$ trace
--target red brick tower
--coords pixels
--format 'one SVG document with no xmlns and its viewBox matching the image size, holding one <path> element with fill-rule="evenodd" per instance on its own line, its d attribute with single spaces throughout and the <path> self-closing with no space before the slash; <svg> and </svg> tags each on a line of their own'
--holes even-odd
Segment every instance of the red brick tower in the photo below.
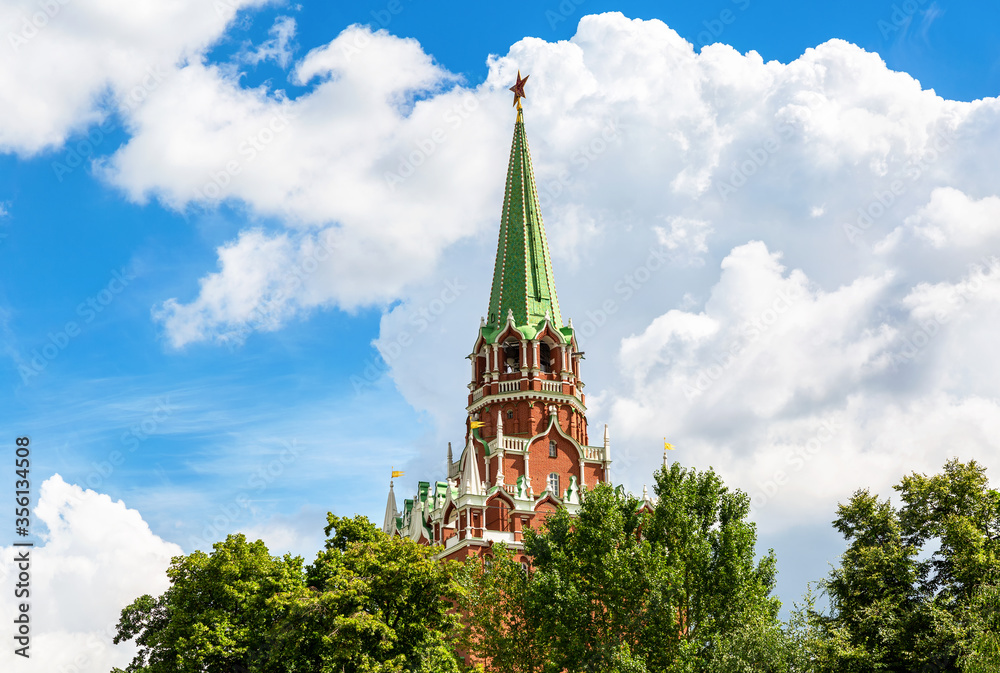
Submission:
<svg viewBox="0 0 1000 673">
<path fill-rule="evenodd" d="M 572 512 L 580 505 L 581 489 L 607 480 L 610 449 L 606 425 L 601 446 L 589 446 L 585 399 L 579 370 L 582 357 L 572 324 L 563 324 L 556 294 L 550 257 L 540 210 L 519 98 L 524 96 L 521 75 L 514 89 L 517 114 L 508 171 L 488 317 L 482 320 L 472 352 L 464 451 L 454 463 L 449 443 L 447 480 L 419 483 L 415 499 L 404 501 L 404 511 L 398 514 L 391 485 L 383 530 L 444 547 L 443 557 L 462 559 L 469 555 L 488 555 L 493 544 L 502 540 L 516 550 L 520 549 L 523 529 L 541 524 L 549 513 L 563 505 Z"/>
</svg>

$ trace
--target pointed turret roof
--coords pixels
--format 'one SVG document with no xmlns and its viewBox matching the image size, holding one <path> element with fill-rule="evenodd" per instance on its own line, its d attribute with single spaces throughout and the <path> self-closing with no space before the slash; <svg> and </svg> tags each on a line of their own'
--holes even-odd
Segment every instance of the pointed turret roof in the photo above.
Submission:
<svg viewBox="0 0 1000 673">
<path fill-rule="evenodd" d="M 460 495 L 484 495 L 480 474 L 478 467 L 478 458 L 472 438 L 470 437 L 464 455 L 464 461 L 459 488 Z"/>
<path fill-rule="evenodd" d="M 495 330 L 501 328 L 506 322 L 509 310 L 513 312 L 513 323 L 519 327 L 527 327 L 533 335 L 548 318 L 556 329 L 562 328 L 562 320 L 556 293 L 549 251 L 541 213 L 524 125 L 523 111 L 518 108 L 508 169 L 496 260 L 487 321 L 487 329 Z"/>
<path fill-rule="evenodd" d="M 398 515 L 392 481 L 390 481 L 390 487 L 388 496 L 384 521 L 382 529 L 384 533 L 391 535 L 395 532 L 396 526 L 396 520 Z"/>
</svg>

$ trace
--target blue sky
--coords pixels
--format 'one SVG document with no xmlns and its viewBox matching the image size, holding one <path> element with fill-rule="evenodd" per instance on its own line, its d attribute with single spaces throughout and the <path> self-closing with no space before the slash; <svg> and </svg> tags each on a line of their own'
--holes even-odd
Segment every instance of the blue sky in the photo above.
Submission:
<svg viewBox="0 0 1000 673">
<path fill-rule="evenodd" d="M 840 418 L 846 426 L 823 451 L 874 460 L 829 476 L 838 483 L 792 517 L 814 486 L 805 481 L 756 513 L 764 543 L 779 551 L 782 599 L 790 603 L 835 560 L 840 544 L 829 525 L 835 502 L 859 487 L 886 488 L 910 469 L 940 468 L 948 452 L 939 446 L 891 448 L 891 427 L 946 400 L 956 411 L 924 434 L 968 438 L 968 457 L 995 454 L 995 384 L 983 379 L 993 360 L 972 358 L 989 340 L 993 303 L 976 310 L 982 321 L 934 330 L 932 345 L 905 362 L 892 359 L 889 333 L 914 338 L 933 288 L 973 301 L 994 301 L 972 285 L 989 275 L 997 241 L 988 225 L 993 212 L 996 95 L 1000 82 L 1000 8 L 988 3 L 910 2 L 507 2 L 218 3 L 220 12 L 193 5 L 147 29 L 161 42 L 146 49 L 122 8 L 119 58 L 102 72 L 55 37 L 96 38 L 69 20 L 87 11 L 68 5 L 19 46 L 11 38 L 38 7 L 26 0 L 1 13 L 14 68 L 0 104 L 0 326 L 5 356 L 0 373 L 0 426 L 5 437 L 32 436 L 34 484 L 55 474 L 137 510 L 155 535 L 189 552 L 235 530 L 248 530 L 302 554 L 318 548 L 325 513 L 382 515 L 389 466 L 407 470 L 401 492 L 437 475 L 447 440 L 460 445 L 468 349 L 486 303 L 512 118 L 505 89 L 518 66 L 530 74 L 526 112 L 536 170 L 548 186 L 566 174 L 565 189 L 549 189 L 545 216 L 564 313 L 582 320 L 612 296 L 617 312 L 586 346 L 592 430 L 610 422 L 620 459 L 614 478 L 639 491 L 658 461 L 657 437 L 671 432 L 682 463 L 717 467 L 733 485 L 760 494 L 787 447 L 805 443 L 816 418 Z M 758 282 L 806 288 L 816 336 L 788 375 L 758 387 L 705 344 L 698 353 L 680 347 L 739 326 L 734 289 Z M 380 192 L 383 176 L 418 150 L 441 111 L 465 103 L 472 111 L 401 191 Z M 224 181 L 222 199 L 198 198 L 232 154 L 244 131 L 221 137 L 244 120 L 259 133 L 287 111 L 273 145 Z M 300 264 L 324 234 L 337 239 L 339 257 L 274 298 L 286 260 Z M 910 156 L 937 119 L 957 118 L 961 132 L 946 162 Z M 913 167 L 889 210 L 860 245 L 843 229 Z M 668 250 L 670 263 L 627 298 L 611 288 L 644 265 L 652 249 Z M 721 367 L 697 411 L 674 406 L 681 368 L 690 382 Z M 661 41 L 684 53 L 699 74 L 654 76 L 653 53 Z M 732 201 L 720 190 L 773 135 L 796 149 L 765 154 Z M 731 111 L 789 97 L 754 128 Z M 789 345 L 770 333 L 753 363 L 779 362 Z M 686 87 L 715 92 L 702 113 Z M 583 16 L 620 11 L 624 18 L 597 18 L 575 39 Z M 580 159 L 602 131 L 611 149 Z M 751 399 L 761 387 L 777 401 L 764 409 Z M 729 116 L 738 121 L 708 133 L 704 124 Z M 439 302 L 449 283 L 458 283 L 458 300 Z M 825 379 L 828 361 L 845 361 L 844 371 Z M 363 46 L 354 61 L 342 49 L 352 41 Z M 766 93 L 739 98 L 749 81 Z M 656 92 L 629 99 L 629 85 Z M 405 332 L 416 344 L 391 350 Z M 420 308 L 444 307 L 421 323 Z M 239 294 L 259 280 L 267 290 Z"/>
</svg>

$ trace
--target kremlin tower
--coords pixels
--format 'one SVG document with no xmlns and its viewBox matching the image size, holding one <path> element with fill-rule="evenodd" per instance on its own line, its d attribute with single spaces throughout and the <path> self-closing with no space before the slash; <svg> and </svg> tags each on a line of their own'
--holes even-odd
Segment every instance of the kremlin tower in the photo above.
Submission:
<svg viewBox="0 0 1000 673">
<path fill-rule="evenodd" d="M 520 102 L 527 76 L 512 86 L 517 114 L 508 168 L 495 265 L 487 316 L 482 318 L 472 351 L 464 449 L 456 462 L 448 447 L 448 473 L 443 481 L 419 482 L 415 498 L 405 500 L 402 512 L 398 511 L 391 483 L 383 527 L 386 534 L 406 536 L 418 542 L 444 547 L 440 557 L 461 560 L 471 555 L 490 556 L 493 544 L 502 541 L 519 555 L 523 530 L 541 525 L 549 514 L 562 506 L 573 512 L 579 507 L 583 488 L 606 481 L 611 460 L 607 426 L 600 446 L 589 446 L 584 387 L 580 375 L 582 355 L 571 321 L 564 325 L 557 297 L 549 250 L 540 210 Z"/>
</svg>

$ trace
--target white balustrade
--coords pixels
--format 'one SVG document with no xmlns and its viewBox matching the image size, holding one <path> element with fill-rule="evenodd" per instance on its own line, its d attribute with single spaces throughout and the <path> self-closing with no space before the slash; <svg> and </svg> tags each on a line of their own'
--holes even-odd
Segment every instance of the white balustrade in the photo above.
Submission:
<svg viewBox="0 0 1000 673">
<path fill-rule="evenodd" d="M 511 381 L 504 381 L 499 383 L 499 392 L 504 393 L 515 392 L 520 390 L 520 380 L 515 380 Z"/>
<path fill-rule="evenodd" d="M 483 530 L 483 539 L 489 541 L 499 542 L 514 543 L 515 541 L 513 532 L 499 531 Z"/>
</svg>

